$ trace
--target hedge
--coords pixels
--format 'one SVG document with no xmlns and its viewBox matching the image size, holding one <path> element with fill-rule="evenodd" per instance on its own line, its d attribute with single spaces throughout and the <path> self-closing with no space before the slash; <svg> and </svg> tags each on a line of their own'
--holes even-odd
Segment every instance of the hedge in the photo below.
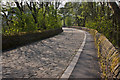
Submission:
<svg viewBox="0 0 120 80">
<path fill-rule="evenodd" d="M 30 32 L 22 35 L 16 34 L 17 35 L 8 36 L 2 35 L 2 50 L 3 52 L 6 51 L 19 47 L 25 45 L 29 44 L 33 42 L 45 39 L 56 35 L 62 32 L 63 32 L 62 28 L 56 28 L 58 29 L 54 29 L 41 32 Z"/>
</svg>

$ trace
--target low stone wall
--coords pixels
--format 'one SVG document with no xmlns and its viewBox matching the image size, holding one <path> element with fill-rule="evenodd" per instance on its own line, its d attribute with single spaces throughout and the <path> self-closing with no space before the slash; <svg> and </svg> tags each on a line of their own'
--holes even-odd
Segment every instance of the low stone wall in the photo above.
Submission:
<svg viewBox="0 0 120 80">
<path fill-rule="evenodd" d="M 28 33 L 21 35 L 8 36 L 4 36 L 3 34 L 2 39 L 2 50 L 4 51 L 19 47 L 20 46 L 21 46 L 32 43 L 33 42 L 48 38 L 58 34 L 62 32 L 63 32 L 62 28 L 57 28 L 59 29 L 54 29 L 41 32 L 34 32 Z"/>
<path fill-rule="evenodd" d="M 99 33 L 98 32 L 97 30 L 85 28 L 79 28 L 86 31 L 87 31 L 93 35 L 94 37 L 96 46 L 98 50 L 98 55 L 100 62 L 101 69 L 102 73 L 102 78 L 116 78 L 120 79 L 120 54 L 115 48 L 112 44 L 113 43 L 109 42 L 109 40 L 103 35 Z"/>
<path fill-rule="evenodd" d="M 120 52 L 118 52 L 112 44 L 105 36 L 101 34 L 96 30 L 83 27 L 75 26 L 76 27 L 72 26 L 71 28 L 81 29 L 86 31 L 93 35 L 94 37 L 95 42 L 96 46 L 96 47 L 98 50 L 98 55 L 100 63 L 100 65 L 102 73 L 101 77 L 104 78 L 108 79 L 109 78 L 113 78 L 120 79 Z"/>
</svg>

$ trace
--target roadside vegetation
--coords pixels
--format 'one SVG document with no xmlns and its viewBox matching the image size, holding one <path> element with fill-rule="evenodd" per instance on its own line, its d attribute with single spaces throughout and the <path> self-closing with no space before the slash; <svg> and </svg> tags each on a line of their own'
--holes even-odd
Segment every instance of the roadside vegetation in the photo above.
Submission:
<svg viewBox="0 0 120 80">
<path fill-rule="evenodd" d="M 61 23 L 61 17 L 58 13 L 58 9 L 60 4 L 60 2 L 27 2 L 29 1 L 25 2 L 17 2 L 17 0 L 16 1 L 15 3 L 16 7 L 14 6 L 15 7 L 10 6 L 14 3 L 7 2 L 6 5 L 2 6 L 2 17 L 3 15 L 2 22 L 2 34 L 6 36 L 18 34 L 24 34 L 28 32 L 41 32 L 46 30 L 60 28 L 62 26 Z"/>
<path fill-rule="evenodd" d="M 13 49 L 24 45 L 28 44 L 44 39 L 51 37 L 60 33 L 63 31 L 61 27 L 62 27 L 62 23 L 61 19 L 62 17 L 58 12 L 60 4 L 60 2 L 40 2 L 42 1 L 36 2 L 31 1 L 33 2 L 28 1 L 24 2 L 18 2 L 18 0 L 15 0 L 15 2 L 8 2 L 2 6 L 2 12 L 1 10 L 2 20 L 2 50 L 5 51 Z"/>
<path fill-rule="evenodd" d="M 63 6 L 65 7 L 59 7 L 61 3 L 61 2 L 21 2 L 17 2 L 17 0 L 16 1 L 15 3 L 16 7 L 13 7 L 10 5 L 14 3 L 11 3 L 7 2 L 5 6 L 2 6 L 2 34 L 5 36 L 13 35 L 18 34 L 25 34 L 31 32 L 41 32 L 46 30 L 59 28 L 62 26 L 79 26 L 86 27 L 98 30 L 98 31 L 106 36 L 112 43 L 117 48 L 119 48 L 120 46 L 120 9 L 118 5 L 114 2 L 109 3 L 101 2 L 81 2 L 83 3 L 77 2 L 68 2 Z"/>
<path fill-rule="evenodd" d="M 120 52 L 120 8 L 116 2 L 107 2 L 109 3 L 101 2 L 85 2 L 81 3 L 77 2 L 67 2 L 64 7 L 59 10 L 61 11 L 59 11 L 63 16 L 63 25 L 68 27 L 71 26 L 75 27 L 75 26 L 86 27 L 88 27 L 83 29 L 86 30 L 90 32 L 94 37 L 96 45 L 96 47 L 98 50 L 98 58 L 100 66 L 101 73 L 101 77 L 107 80 L 107 79 L 112 78 L 110 79 L 115 78 L 119 79 L 120 77 L 119 71 L 120 69 L 119 65 L 120 61 L 119 50 Z M 109 41 L 107 40 L 108 38 L 109 40 Z M 76 27 L 78 28 L 80 27 Z M 105 38 L 104 36 L 105 34 Z M 99 34 L 100 33 L 102 34 Z"/>
<path fill-rule="evenodd" d="M 103 34 L 111 41 L 114 46 L 116 46 L 116 48 L 120 47 L 120 9 L 118 5 L 114 2 L 109 3 L 101 2 L 87 2 L 89 3 L 85 2 L 80 3 L 78 2 L 70 2 L 66 3 L 64 7 L 61 8 L 59 12 L 63 14 L 64 18 L 63 16 L 63 25 L 66 26 L 77 26 L 86 27 L 98 30 L 99 32 Z"/>
</svg>

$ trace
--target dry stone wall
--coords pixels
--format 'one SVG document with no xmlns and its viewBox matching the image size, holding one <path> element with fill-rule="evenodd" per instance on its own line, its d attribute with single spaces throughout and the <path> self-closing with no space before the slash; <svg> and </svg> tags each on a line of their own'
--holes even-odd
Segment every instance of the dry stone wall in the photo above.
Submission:
<svg viewBox="0 0 120 80">
<path fill-rule="evenodd" d="M 97 49 L 98 49 L 98 55 L 100 62 L 101 69 L 102 73 L 102 77 L 105 78 L 116 78 L 120 79 L 120 54 L 108 39 L 103 35 L 99 33 L 98 32 L 97 30 L 85 28 L 80 28 L 83 30 L 90 32 L 94 37 Z"/>
</svg>

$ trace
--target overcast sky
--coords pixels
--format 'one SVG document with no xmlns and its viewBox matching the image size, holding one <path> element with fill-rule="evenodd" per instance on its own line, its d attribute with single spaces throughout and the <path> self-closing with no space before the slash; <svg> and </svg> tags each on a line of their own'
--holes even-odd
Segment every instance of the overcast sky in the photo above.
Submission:
<svg viewBox="0 0 120 80">
<path fill-rule="evenodd" d="M 110 1 L 111 2 L 120 1 L 120 0 L 16 0 L 17 1 L 45 1 L 49 2 L 54 1 L 60 1 L 65 2 L 63 1 L 68 2 L 85 2 L 86 1 L 91 2 L 95 1 L 93 2 L 98 1 Z M 15 0 L 3 0 L 2 1 L 4 2 L 9 1 L 7 2 L 13 1 Z"/>
<path fill-rule="evenodd" d="M 82 2 L 86 1 L 90 2 L 95 1 L 93 2 L 98 1 L 112 1 L 112 2 L 116 1 L 120 1 L 120 0 L 2 0 L 2 3 L 6 4 L 6 2 L 7 2 L 20 1 L 20 2 L 23 1 L 45 1 L 49 2 L 54 1 L 60 1 L 61 3 L 60 7 L 63 7 L 64 6 L 66 2 Z"/>
</svg>

